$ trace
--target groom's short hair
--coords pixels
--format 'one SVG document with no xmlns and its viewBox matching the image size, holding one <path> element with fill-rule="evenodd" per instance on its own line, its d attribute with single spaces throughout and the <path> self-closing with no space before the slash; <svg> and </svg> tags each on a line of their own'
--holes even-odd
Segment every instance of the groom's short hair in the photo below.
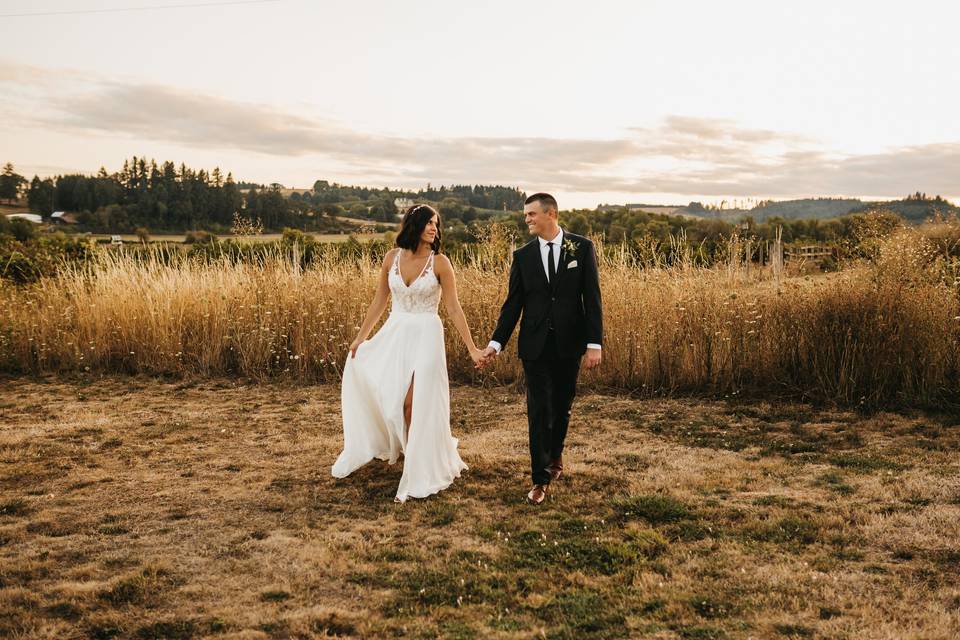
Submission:
<svg viewBox="0 0 960 640">
<path fill-rule="evenodd" d="M 525 204 L 530 204 L 534 202 L 539 202 L 544 209 L 551 208 L 556 211 L 558 211 L 558 204 L 556 199 L 551 194 L 540 192 L 530 196 L 525 200 Z"/>
</svg>

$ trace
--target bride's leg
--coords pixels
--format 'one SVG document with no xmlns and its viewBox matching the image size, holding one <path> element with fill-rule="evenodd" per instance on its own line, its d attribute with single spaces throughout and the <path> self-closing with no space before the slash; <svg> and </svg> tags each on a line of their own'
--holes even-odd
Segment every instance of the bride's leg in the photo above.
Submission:
<svg viewBox="0 0 960 640">
<path fill-rule="evenodd" d="M 405 425 L 405 441 L 407 438 L 409 433 L 409 429 L 412 418 L 412 409 L 415 373 L 411 378 L 411 381 L 404 402 L 403 409 Z"/>
</svg>

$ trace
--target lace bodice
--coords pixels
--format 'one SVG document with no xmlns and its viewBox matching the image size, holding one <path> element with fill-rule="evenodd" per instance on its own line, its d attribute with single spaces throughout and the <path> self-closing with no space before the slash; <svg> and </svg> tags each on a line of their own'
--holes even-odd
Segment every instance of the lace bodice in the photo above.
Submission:
<svg viewBox="0 0 960 640">
<path fill-rule="evenodd" d="M 397 252 L 389 274 L 388 281 L 392 297 L 392 311 L 397 311 L 411 313 L 436 313 L 441 295 L 441 287 L 434 271 L 434 252 L 430 254 L 421 274 L 407 286 L 404 282 L 398 266 L 401 250 Z"/>
</svg>

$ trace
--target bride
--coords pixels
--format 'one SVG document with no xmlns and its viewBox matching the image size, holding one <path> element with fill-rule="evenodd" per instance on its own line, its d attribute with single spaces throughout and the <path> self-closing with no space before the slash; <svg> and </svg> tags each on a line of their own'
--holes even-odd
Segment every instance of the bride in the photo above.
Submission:
<svg viewBox="0 0 960 640">
<path fill-rule="evenodd" d="M 404 456 L 403 471 L 394 501 L 403 502 L 409 497 L 424 498 L 446 488 L 467 468 L 457 452 L 458 439 L 451 437 L 449 422 L 449 391 L 443 325 L 437 313 L 441 293 L 453 323 L 476 365 L 482 360 L 482 351 L 475 346 L 457 295 L 456 282 L 451 262 L 440 253 L 440 216 L 431 206 L 420 204 L 406 210 L 396 241 L 397 247 L 388 252 L 381 267 L 377 290 L 356 338 L 350 346 L 344 370 L 341 395 L 344 436 L 344 448 L 332 468 L 332 475 L 341 479 L 374 458 L 396 462 L 401 452 Z M 387 306 L 388 294 L 392 295 L 392 309 L 385 323 L 371 339 L 366 339 Z"/>
</svg>

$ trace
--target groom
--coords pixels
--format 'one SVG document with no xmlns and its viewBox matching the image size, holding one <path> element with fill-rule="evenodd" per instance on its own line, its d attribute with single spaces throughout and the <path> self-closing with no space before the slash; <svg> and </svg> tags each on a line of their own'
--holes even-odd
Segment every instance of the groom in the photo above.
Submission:
<svg viewBox="0 0 960 640">
<path fill-rule="evenodd" d="M 526 496 L 529 503 L 539 505 L 545 500 L 550 482 L 559 479 L 563 471 L 562 454 L 581 362 L 587 370 L 601 363 L 602 325 L 602 309 L 596 256 L 592 242 L 586 238 L 563 231 L 558 225 L 558 205 L 554 197 L 545 193 L 538 193 L 526 198 L 524 210 L 525 222 L 535 239 L 514 252 L 507 295 L 493 336 L 484 354 L 486 364 L 499 353 L 520 321 L 518 348 L 526 376 L 530 456 L 533 487 Z"/>
</svg>

